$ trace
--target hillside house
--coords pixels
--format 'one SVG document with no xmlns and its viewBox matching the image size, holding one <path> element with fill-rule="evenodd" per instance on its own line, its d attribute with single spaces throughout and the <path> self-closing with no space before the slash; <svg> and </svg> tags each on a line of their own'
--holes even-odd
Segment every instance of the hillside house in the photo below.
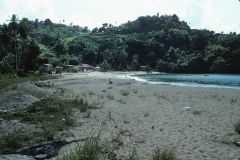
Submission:
<svg viewBox="0 0 240 160">
<path fill-rule="evenodd" d="M 93 70 L 94 67 L 88 64 L 80 64 L 78 67 L 80 71 L 84 71 Z"/>
<path fill-rule="evenodd" d="M 50 64 L 42 64 L 44 65 L 40 65 L 39 68 L 39 72 L 48 73 L 52 72 L 52 65 Z"/>
</svg>

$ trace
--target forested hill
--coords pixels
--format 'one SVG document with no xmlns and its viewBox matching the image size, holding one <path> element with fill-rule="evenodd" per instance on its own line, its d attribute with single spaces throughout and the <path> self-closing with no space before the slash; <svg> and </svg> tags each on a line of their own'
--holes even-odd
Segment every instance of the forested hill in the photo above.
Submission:
<svg viewBox="0 0 240 160">
<path fill-rule="evenodd" d="M 69 64 L 74 65 L 81 63 L 87 63 L 95 66 L 99 66 L 107 70 L 139 70 L 141 66 L 147 66 L 147 70 L 153 70 L 163 72 L 186 73 L 240 73 L 240 34 L 232 33 L 225 34 L 223 33 L 217 33 L 204 29 L 199 30 L 190 28 L 187 24 L 187 22 L 181 21 L 177 15 L 165 15 L 159 16 L 159 14 L 151 16 L 142 16 L 133 21 L 129 21 L 119 26 L 114 26 L 113 24 L 103 23 L 103 25 L 95 28 L 90 31 L 87 27 L 81 27 L 73 24 L 65 25 L 60 23 L 54 23 L 49 19 L 42 21 L 29 21 L 25 17 L 25 21 L 22 20 L 14 22 L 12 18 L 9 24 L 5 24 L 1 25 L 0 69 L 2 73 L 12 73 L 16 71 L 15 55 L 18 55 L 18 61 L 19 72 L 26 72 L 30 70 L 35 70 L 39 64 L 45 63 L 49 63 L 55 66 L 61 66 L 65 67 Z M 21 42 L 16 40 L 21 38 Z"/>
</svg>

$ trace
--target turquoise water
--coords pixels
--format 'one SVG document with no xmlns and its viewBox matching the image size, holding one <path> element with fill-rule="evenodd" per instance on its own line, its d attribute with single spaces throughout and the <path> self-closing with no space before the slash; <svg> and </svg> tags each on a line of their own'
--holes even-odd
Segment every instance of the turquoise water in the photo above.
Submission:
<svg viewBox="0 0 240 160">
<path fill-rule="evenodd" d="M 240 75 L 238 74 L 211 74 L 206 74 L 208 75 L 202 74 L 143 74 L 139 75 L 131 75 L 137 80 L 145 82 L 143 83 L 156 84 L 167 84 L 171 85 L 190 86 L 195 86 L 212 87 L 231 88 L 236 88 L 240 89 Z"/>
</svg>

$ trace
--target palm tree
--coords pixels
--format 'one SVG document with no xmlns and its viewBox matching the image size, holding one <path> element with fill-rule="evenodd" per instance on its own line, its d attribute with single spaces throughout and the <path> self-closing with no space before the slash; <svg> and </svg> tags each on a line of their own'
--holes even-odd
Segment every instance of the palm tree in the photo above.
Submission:
<svg viewBox="0 0 240 160">
<path fill-rule="evenodd" d="M 19 19 L 17 15 L 15 14 L 13 14 L 11 18 L 10 16 L 10 20 L 6 20 L 11 22 L 8 24 L 8 28 L 13 32 L 11 33 L 16 35 L 18 33 L 16 33 L 18 29 L 18 25 Z"/>
<path fill-rule="evenodd" d="M 25 39 L 27 36 L 29 32 L 32 28 L 32 26 L 29 22 L 27 18 L 22 18 L 22 19 L 19 24 L 18 26 L 18 30 L 17 33 L 21 35 L 19 36 Z"/>
<path fill-rule="evenodd" d="M 125 52 L 126 45 L 125 47 L 119 48 L 118 58 L 120 59 L 119 68 L 118 70 L 122 70 L 121 69 L 123 65 L 125 60 L 127 59 L 128 55 L 126 51 Z"/>
<path fill-rule="evenodd" d="M 3 63 L 5 63 L 5 66 L 8 66 L 6 72 L 9 73 L 10 73 L 13 63 L 12 62 L 13 55 L 8 53 L 11 53 L 11 49 L 12 49 L 11 45 L 12 39 L 10 35 L 9 29 L 7 25 L 5 24 L 1 25 L 0 26 L 0 44 L 1 42 L 3 49 L 4 47 L 4 50 L 0 57 Z"/>
<path fill-rule="evenodd" d="M 9 47 L 9 45 L 11 41 L 10 31 L 7 25 L 6 24 L 2 24 L 4 25 L 0 26 L 0 38 L 1 44 L 2 44 L 7 47 L 7 51 Z"/>
<path fill-rule="evenodd" d="M 18 16 L 15 14 L 13 14 L 10 20 L 6 20 L 11 22 L 8 25 L 8 30 L 4 29 L 9 32 L 6 32 L 11 43 L 13 43 L 15 54 L 16 62 L 16 69 L 15 74 L 18 74 L 19 65 L 21 60 L 22 52 L 22 39 L 26 39 L 29 31 L 32 27 L 29 22 L 27 18 L 22 18 L 22 20 L 19 20 Z M 17 53 L 20 52 L 20 54 Z"/>
</svg>

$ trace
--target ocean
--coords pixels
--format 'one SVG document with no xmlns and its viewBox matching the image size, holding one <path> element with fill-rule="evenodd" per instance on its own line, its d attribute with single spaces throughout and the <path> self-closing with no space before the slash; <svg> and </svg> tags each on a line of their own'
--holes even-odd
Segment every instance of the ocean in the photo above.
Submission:
<svg viewBox="0 0 240 160">
<path fill-rule="evenodd" d="M 209 87 L 228 88 L 233 88 L 240 89 L 240 74 L 139 74 L 137 75 L 131 75 L 131 78 L 143 82 L 141 83 L 154 84 L 162 84 L 169 85 L 188 86 L 194 86 Z"/>
</svg>

